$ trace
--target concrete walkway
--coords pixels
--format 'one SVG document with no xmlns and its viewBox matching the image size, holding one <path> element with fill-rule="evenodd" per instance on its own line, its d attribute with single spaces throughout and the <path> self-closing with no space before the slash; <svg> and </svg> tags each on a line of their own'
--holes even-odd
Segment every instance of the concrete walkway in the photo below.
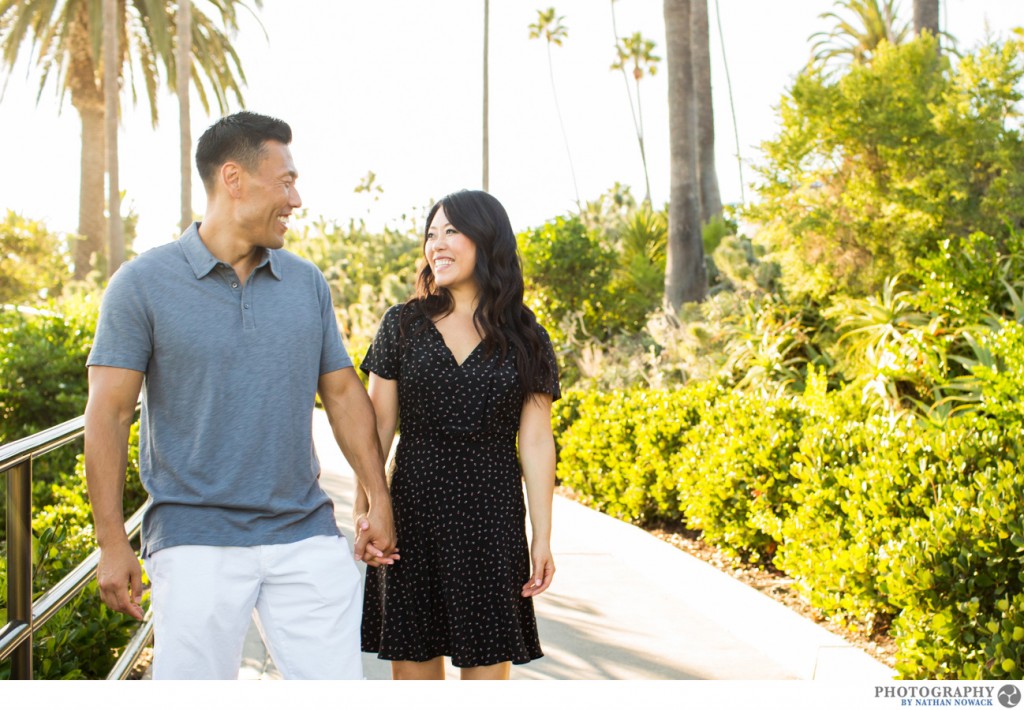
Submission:
<svg viewBox="0 0 1024 710">
<path fill-rule="evenodd" d="M 551 588 L 536 600 L 539 630 L 545 658 L 512 669 L 512 679 L 747 680 L 812 679 L 835 681 L 880 681 L 893 678 L 894 671 L 826 630 L 728 575 L 637 528 L 557 496 L 554 503 L 552 548 L 558 570 Z M 314 419 L 314 435 L 323 471 L 322 484 L 336 502 L 337 520 L 352 544 L 353 475 L 333 440 L 324 414 L 318 410 Z M 247 640 L 241 679 L 280 678 L 254 629 Z M 364 653 L 364 669 L 368 679 L 390 679 L 390 664 Z M 448 665 L 448 678 L 458 678 L 458 670 Z"/>
</svg>

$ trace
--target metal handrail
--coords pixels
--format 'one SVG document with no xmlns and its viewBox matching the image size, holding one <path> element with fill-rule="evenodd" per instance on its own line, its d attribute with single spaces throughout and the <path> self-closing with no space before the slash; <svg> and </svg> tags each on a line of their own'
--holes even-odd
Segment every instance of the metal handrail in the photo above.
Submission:
<svg viewBox="0 0 1024 710">
<path fill-rule="evenodd" d="M 145 649 L 153 641 L 153 626 L 152 609 L 145 616 L 143 624 L 133 637 L 108 675 L 106 680 L 123 680 L 127 679 Z"/>
<path fill-rule="evenodd" d="M 80 416 L 50 428 L 7 444 L 0 446 L 0 473 L 16 466 L 32 458 L 36 458 L 78 438 L 84 433 L 84 416 Z"/>
<path fill-rule="evenodd" d="M 7 543 L 8 622 L 0 630 L 0 661 L 12 656 L 12 679 L 32 679 L 32 636 L 44 623 L 82 591 L 95 575 L 100 553 L 97 549 L 36 601 L 32 600 L 31 519 L 31 494 L 32 460 L 84 435 L 84 417 L 78 417 L 51 428 L 0 447 L 0 475 L 7 474 Z M 107 679 L 126 677 L 152 637 L 152 620 L 148 618 L 136 633 Z M 148 500 L 125 523 L 126 534 L 131 538 L 139 532 L 143 515 L 149 504 Z"/>
</svg>

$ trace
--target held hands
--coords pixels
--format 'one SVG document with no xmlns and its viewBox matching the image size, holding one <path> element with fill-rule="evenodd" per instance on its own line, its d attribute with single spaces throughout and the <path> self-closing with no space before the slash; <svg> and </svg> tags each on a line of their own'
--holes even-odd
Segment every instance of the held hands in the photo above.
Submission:
<svg viewBox="0 0 1024 710">
<path fill-rule="evenodd" d="M 101 599 L 111 610 L 127 614 L 140 621 L 144 618 L 141 605 L 142 587 L 142 576 L 141 567 L 134 551 L 126 539 L 124 541 L 101 549 L 97 572 L 97 578 Z"/>
<path fill-rule="evenodd" d="M 385 514 L 381 514 L 377 511 L 358 514 L 355 521 L 356 537 L 355 544 L 355 557 L 370 566 L 375 567 L 394 564 L 399 558 L 398 549 L 394 546 L 396 537 L 389 507 Z"/>
<path fill-rule="evenodd" d="M 549 545 L 534 541 L 531 552 L 533 573 L 530 580 L 523 587 L 521 593 L 523 597 L 534 597 L 544 592 L 551 584 L 555 570 L 554 564 Z"/>
</svg>

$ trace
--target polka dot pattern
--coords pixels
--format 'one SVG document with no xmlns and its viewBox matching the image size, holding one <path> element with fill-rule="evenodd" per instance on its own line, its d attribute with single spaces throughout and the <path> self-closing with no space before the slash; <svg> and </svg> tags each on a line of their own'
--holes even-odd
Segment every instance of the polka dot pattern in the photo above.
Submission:
<svg viewBox="0 0 1024 710">
<path fill-rule="evenodd" d="M 512 356 L 499 366 L 496 357 L 485 358 L 482 344 L 458 365 L 438 330 L 421 315 L 406 326 L 403 339 L 399 335 L 400 305 L 387 311 L 361 368 L 385 378 L 397 380 L 401 430 L 391 487 L 400 559 L 393 567 L 367 569 L 362 628 L 362 649 L 388 660 L 425 661 L 438 656 L 449 656 L 456 667 L 472 667 L 510 661 L 519 665 L 542 656 L 532 601 L 519 593 L 531 574 L 525 523 L 526 512 L 516 440 L 524 396 Z M 537 389 L 559 398 L 557 376 L 549 383 L 538 383 Z M 547 334 L 538 326 L 553 365 L 554 357 Z"/>
</svg>

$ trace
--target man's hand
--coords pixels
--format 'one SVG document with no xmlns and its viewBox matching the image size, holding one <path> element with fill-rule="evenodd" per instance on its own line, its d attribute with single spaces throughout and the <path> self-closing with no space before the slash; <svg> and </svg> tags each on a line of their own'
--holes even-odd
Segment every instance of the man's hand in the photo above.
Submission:
<svg viewBox="0 0 1024 710">
<path fill-rule="evenodd" d="M 133 549 L 126 539 L 101 549 L 97 572 L 97 578 L 101 600 L 112 610 L 127 614 L 141 621 L 144 617 L 141 605 L 142 589 L 142 573 L 140 564 Z"/>
<path fill-rule="evenodd" d="M 369 513 L 358 515 L 355 522 L 356 529 L 355 552 L 356 558 L 371 566 L 391 565 L 400 558 L 398 550 L 395 546 L 396 537 L 390 507 L 386 506 L 386 513 L 376 510 Z"/>
</svg>

